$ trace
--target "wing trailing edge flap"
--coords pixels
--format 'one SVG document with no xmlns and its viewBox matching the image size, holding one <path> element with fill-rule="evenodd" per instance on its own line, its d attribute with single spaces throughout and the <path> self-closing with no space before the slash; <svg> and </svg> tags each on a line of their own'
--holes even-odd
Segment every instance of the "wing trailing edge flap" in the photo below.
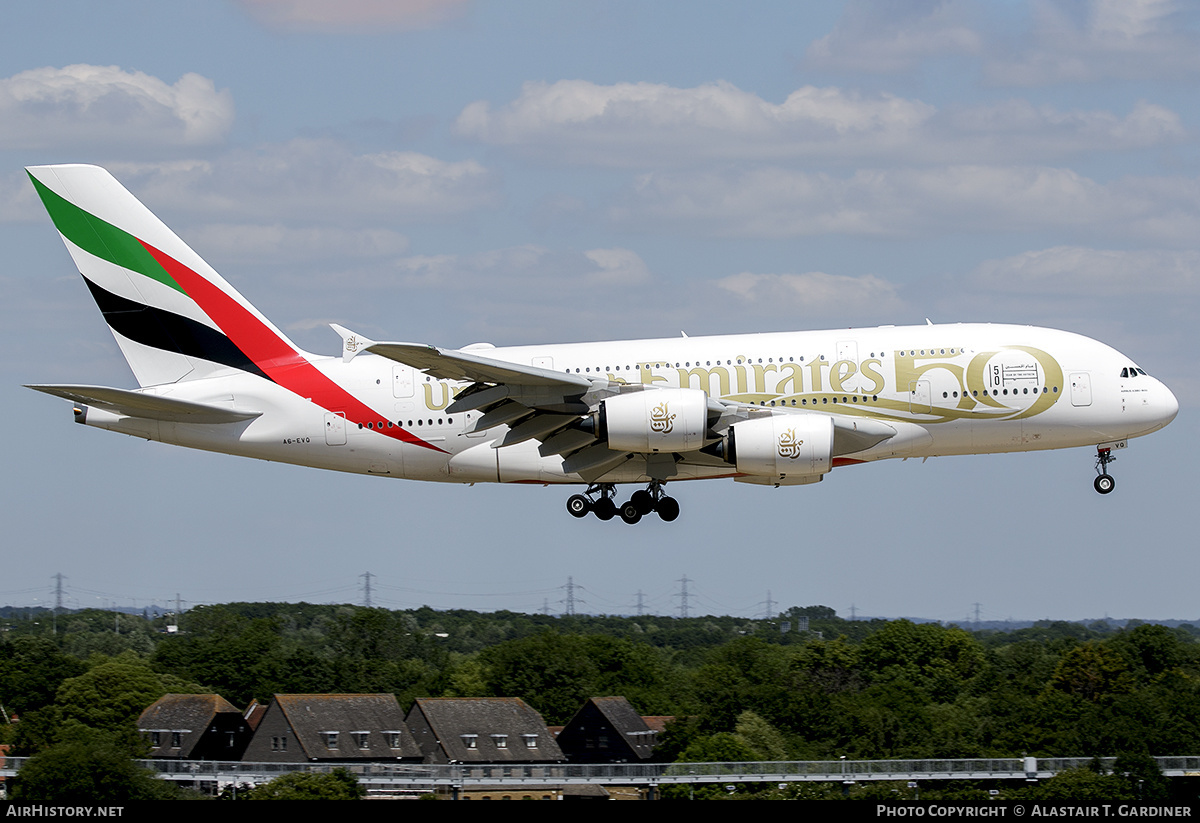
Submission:
<svg viewBox="0 0 1200 823">
<path fill-rule="evenodd" d="M 125 416 L 171 422 L 217 424 L 242 422 L 262 416 L 260 411 L 241 411 L 226 407 L 178 399 L 167 396 L 101 386 L 32 384 L 25 387 L 71 401 L 74 403 L 98 408 Z"/>
<path fill-rule="evenodd" d="M 425 344 L 393 342 L 379 343 L 335 325 L 335 329 L 343 339 L 343 359 L 347 360 L 365 351 L 410 366 L 438 379 L 453 380 L 472 384 L 458 394 L 446 411 L 453 414 L 480 409 L 484 412 L 475 427 L 476 432 L 507 424 L 511 427 L 503 439 L 492 445 L 498 448 L 536 439 L 543 442 L 554 441 L 545 454 L 566 454 L 582 448 L 596 440 L 592 435 L 570 428 L 579 418 L 592 410 L 589 394 L 615 392 L 608 382 L 534 366 L 488 358 L 472 352 L 449 350 Z"/>
<path fill-rule="evenodd" d="M 501 448 L 534 439 L 542 440 L 565 428 L 578 420 L 578 415 L 546 414 L 538 414 L 512 427 L 500 441 L 493 443 L 493 448 Z"/>
<path fill-rule="evenodd" d="M 563 471 L 569 474 L 576 474 L 589 483 L 595 481 L 622 463 L 634 458 L 632 454 L 625 452 L 612 451 L 605 443 L 597 443 L 576 452 L 563 460 Z"/>
<path fill-rule="evenodd" d="M 593 407 L 583 396 L 592 391 L 608 391 L 608 383 L 539 367 L 489 358 L 470 352 L 444 349 L 426 344 L 395 342 L 377 342 L 336 324 L 330 324 L 342 339 L 344 362 L 366 352 L 404 364 L 438 379 L 470 383 L 447 408 L 447 413 L 456 414 L 476 410 L 484 411 L 474 429 L 480 431 L 508 424 L 513 428 L 497 446 L 513 445 L 531 439 L 543 440 L 568 427 Z"/>
</svg>

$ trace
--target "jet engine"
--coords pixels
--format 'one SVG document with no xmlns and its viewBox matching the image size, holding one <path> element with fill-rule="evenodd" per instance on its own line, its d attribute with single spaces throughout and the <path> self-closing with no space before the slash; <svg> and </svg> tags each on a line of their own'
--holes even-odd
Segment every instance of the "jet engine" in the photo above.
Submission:
<svg viewBox="0 0 1200 823">
<path fill-rule="evenodd" d="M 813 414 L 776 414 L 771 416 L 738 422 L 731 426 L 723 446 L 723 458 L 743 474 L 772 478 L 778 483 L 795 482 L 800 478 L 816 479 L 831 470 L 834 430 L 834 420 L 827 415 Z"/>
<path fill-rule="evenodd" d="M 655 389 L 622 394 L 603 400 L 598 413 L 600 434 L 607 439 L 610 449 L 638 453 L 666 453 L 698 450 L 704 445 L 708 424 L 708 394 L 700 389 L 681 388 L 677 389 Z"/>
</svg>

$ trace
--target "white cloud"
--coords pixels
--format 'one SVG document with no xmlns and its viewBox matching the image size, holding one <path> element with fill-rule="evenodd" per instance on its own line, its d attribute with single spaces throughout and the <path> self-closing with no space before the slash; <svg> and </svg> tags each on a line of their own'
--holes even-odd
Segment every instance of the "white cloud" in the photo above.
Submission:
<svg viewBox="0 0 1200 823">
<path fill-rule="evenodd" d="M 865 158 L 925 164 L 1019 162 L 1094 151 L 1112 151 L 1175 144 L 1186 134 L 1177 113 L 1143 100 L 1124 116 L 1106 110 L 1063 110 L 1022 100 L 938 109 L 921 101 L 884 94 L 865 95 L 836 88 L 802 87 L 776 105 L 724 82 L 685 89 L 656 84 L 627 83 L 604 86 L 577 80 L 525 84 L 519 98 L 498 109 L 481 100 L 464 107 L 455 125 L 459 135 L 560 162 L 619 167 L 672 166 L 710 164 L 715 160 L 858 162 Z"/>
<path fill-rule="evenodd" d="M 985 61 L 985 72 L 993 82 L 1012 85 L 1037 86 L 1068 82 L 1095 82 L 1109 79 L 1140 80 L 1184 79 L 1200 72 L 1200 38 L 1182 22 L 1194 9 L 1173 0 L 1092 0 L 1080 15 L 1079 4 L 1045 0 L 1035 6 L 1036 14 L 1029 33 L 1019 39 L 1023 47 L 1015 50 L 996 44 Z"/>
<path fill-rule="evenodd" d="M 965 165 L 925 169 L 863 169 L 844 177 L 769 167 L 744 171 L 645 174 L 610 212 L 611 219 L 620 226 L 643 229 L 653 225 L 721 236 L 793 237 L 829 234 L 908 236 L 954 232 L 1068 231 L 1083 236 L 1122 236 L 1190 246 L 1200 229 L 1200 182 L 1195 179 L 1126 178 L 1103 184 L 1068 169 L 1039 166 L 1014 167 Z"/>
<path fill-rule="evenodd" d="M 557 252 L 534 244 L 464 255 L 413 256 L 397 261 L 404 286 L 445 291 L 469 291 L 474 294 L 500 295 L 507 299 L 521 299 L 536 304 L 558 299 L 564 291 L 572 291 L 643 284 L 650 279 L 648 267 L 634 251 L 621 248 L 598 249 L 581 252 Z"/>
<path fill-rule="evenodd" d="M 762 274 L 743 272 L 716 281 L 717 286 L 736 295 L 739 299 L 773 313 L 793 313 L 797 311 L 848 314 L 856 311 L 866 316 L 884 316 L 900 312 L 904 306 L 894 284 L 873 275 L 855 277 L 817 272 L 794 274 Z"/>
<path fill-rule="evenodd" d="M 934 120 L 927 145 L 930 159 L 941 157 L 943 162 L 986 160 L 993 162 L 1004 159 L 1027 162 L 1032 157 L 1062 157 L 1090 151 L 1116 151 L 1175 144 L 1186 138 L 1186 131 L 1177 112 L 1140 100 L 1125 117 L 1103 110 L 1060 110 L 1048 105 L 1036 105 L 1024 99 L 1011 99 L 997 103 L 948 109 Z"/>
<path fill-rule="evenodd" d="M 406 235 L 382 228 L 346 229 L 335 227 L 318 227 L 298 228 L 280 224 L 221 224 L 201 225 L 188 231 L 188 243 L 205 257 L 290 264 L 319 260 L 338 261 L 349 259 L 366 260 L 392 257 L 405 253 L 410 246 Z"/>
<path fill-rule="evenodd" d="M 540 153 L 547 149 L 566 161 L 633 167 L 655 162 L 725 157 L 798 157 L 819 147 L 872 137 L 892 142 L 920 127 L 935 111 L 930 105 L 886 94 L 862 95 L 833 88 L 804 87 L 791 93 L 782 104 L 774 104 L 725 82 L 684 89 L 649 83 L 623 83 L 606 86 L 580 80 L 566 80 L 553 83 L 527 83 L 518 99 L 496 111 L 484 100 L 467 105 L 456 122 L 458 134 L 488 143 L 519 147 Z"/>
<path fill-rule="evenodd" d="M 302 30 L 326 32 L 332 29 L 368 32 L 383 30 L 405 30 L 431 28 L 457 18 L 464 14 L 471 0 L 236 0 L 250 14 L 268 26 L 289 30 Z"/>
<path fill-rule="evenodd" d="M 114 175 L 143 200 L 189 211 L 230 217 L 249 217 L 255 223 L 289 217 L 325 224 L 361 223 L 365 220 L 391 224 L 399 220 L 443 219 L 498 202 L 498 182 L 490 172 L 473 160 L 448 161 L 413 152 L 354 153 L 347 145 L 331 140 L 296 139 L 283 144 L 261 146 L 257 150 L 232 152 L 212 160 L 111 166 Z"/>
<path fill-rule="evenodd" d="M 978 61 L 988 79 L 1000 85 L 1039 86 L 1065 82 L 1095 82 L 1109 79 L 1158 81 L 1191 76 L 1200 71 L 1200 41 L 1194 27 L 1195 5 L 1175 0 L 1032 0 L 1025 4 L 990 4 L 953 0 L 926 0 L 898 3 L 887 0 L 850 0 L 832 31 L 810 43 L 805 55 L 806 65 L 820 69 L 885 74 L 913 71 L 927 61 L 959 56 Z M 1022 31 L 1010 32 L 1012 17 L 1026 13 L 1026 6 L 1033 10 Z"/>
<path fill-rule="evenodd" d="M 117 67 L 76 64 L 60 68 L 31 69 L 0 80 L 0 147 L 8 149 L 133 146 L 195 146 L 219 143 L 231 128 L 235 112 L 230 91 L 217 91 L 211 80 L 194 73 L 185 74 L 173 85 L 146 74 Z"/>
<path fill-rule="evenodd" d="M 972 279 L 981 287 L 990 291 L 1017 293 L 1066 295 L 1075 294 L 1106 297 L 1124 297 L 1150 295 L 1170 295 L 1196 297 L 1200 292 L 1200 252 L 1193 250 L 1107 250 L 1067 246 L 1060 246 L 1043 250 L 1031 251 L 1005 258 L 985 261 L 972 273 Z"/>
<path fill-rule="evenodd" d="M 847 4 L 844 14 L 831 33 L 811 43 L 806 53 L 806 62 L 812 67 L 878 73 L 891 73 L 910 70 L 926 58 L 950 55 L 975 55 L 982 50 L 984 39 L 972 24 L 969 5 L 961 2 L 896 3 L 889 0 L 861 0 Z"/>
</svg>

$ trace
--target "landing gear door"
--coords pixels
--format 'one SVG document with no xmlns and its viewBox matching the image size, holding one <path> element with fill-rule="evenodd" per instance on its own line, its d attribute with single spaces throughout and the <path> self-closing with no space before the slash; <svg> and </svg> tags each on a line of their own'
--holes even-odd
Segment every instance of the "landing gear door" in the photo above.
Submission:
<svg viewBox="0 0 1200 823">
<path fill-rule="evenodd" d="M 1092 397 L 1090 383 L 1090 373 L 1086 372 L 1077 372 L 1069 374 L 1070 385 L 1071 389 L 1071 401 L 1073 406 L 1080 407 L 1090 406 L 1092 402 Z"/>
</svg>

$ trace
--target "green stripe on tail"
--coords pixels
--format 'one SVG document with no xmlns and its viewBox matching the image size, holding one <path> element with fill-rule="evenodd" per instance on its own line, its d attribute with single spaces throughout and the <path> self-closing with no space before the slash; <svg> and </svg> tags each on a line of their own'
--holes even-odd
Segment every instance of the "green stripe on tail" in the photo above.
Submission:
<svg viewBox="0 0 1200 823">
<path fill-rule="evenodd" d="M 185 294 L 185 290 L 173 279 L 134 236 L 85 211 L 45 186 L 30 174 L 30 178 L 57 229 L 71 242 L 91 254 L 134 272 L 144 275 Z"/>
</svg>

